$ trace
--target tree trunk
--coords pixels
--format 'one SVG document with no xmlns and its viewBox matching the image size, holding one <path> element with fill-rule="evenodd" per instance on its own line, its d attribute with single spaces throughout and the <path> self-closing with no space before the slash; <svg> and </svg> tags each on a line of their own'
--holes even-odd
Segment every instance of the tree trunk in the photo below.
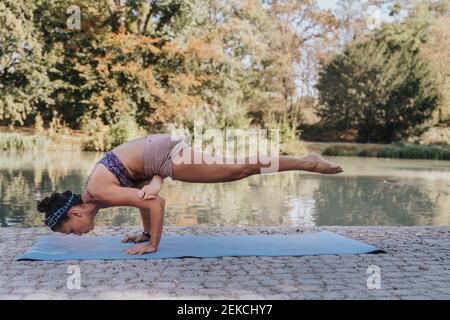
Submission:
<svg viewBox="0 0 450 320">
<path fill-rule="evenodd" d="M 125 24 L 125 20 L 126 2 L 123 0 L 119 0 L 117 4 L 115 0 L 107 0 L 107 4 L 110 15 L 111 20 L 112 28 L 115 33 L 123 33 L 126 31 Z"/>
<path fill-rule="evenodd" d="M 142 6 L 140 14 L 138 21 L 138 26 L 137 31 L 138 35 L 144 35 L 146 31 L 147 26 L 150 16 L 151 7 L 150 3 L 146 2 L 142 5 Z"/>
</svg>

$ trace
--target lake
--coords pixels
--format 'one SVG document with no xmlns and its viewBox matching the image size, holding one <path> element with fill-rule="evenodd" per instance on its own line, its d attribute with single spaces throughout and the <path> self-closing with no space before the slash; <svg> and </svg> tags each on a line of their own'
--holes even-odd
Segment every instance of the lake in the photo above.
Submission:
<svg viewBox="0 0 450 320">
<path fill-rule="evenodd" d="M 321 226 L 330 225 L 361 226 L 365 225 L 376 226 L 450 226 L 450 161 L 442 161 L 344 157 L 324 157 L 340 164 L 346 172 L 335 176 L 295 171 L 264 175 L 257 175 L 235 182 L 211 184 L 184 183 L 166 178 L 160 195 L 166 199 L 165 225 L 177 226 L 204 225 L 245 226 Z M 83 191 L 85 179 L 102 153 L 67 151 L 56 152 L 16 154 L 0 153 L 0 222 L 2 227 L 24 227 L 43 226 L 44 214 L 36 211 L 36 202 L 54 192 L 73 191 L 79 193 Z M 115 207 L 100 210 L 96 220 L 96 226 L 133 226 L 140 225 L 139 209 L 129 207 Z"/>
</svg>

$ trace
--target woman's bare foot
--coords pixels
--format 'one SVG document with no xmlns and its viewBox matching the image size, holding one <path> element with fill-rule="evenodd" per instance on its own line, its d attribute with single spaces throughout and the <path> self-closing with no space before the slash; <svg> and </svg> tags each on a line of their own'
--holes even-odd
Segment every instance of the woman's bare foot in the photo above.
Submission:
<svg viewBox="0 0 450 320">
<path fill-rule="evenodd" d="M 337 164 L 330 162 L 326 160 L 318 154 L 313 151 L 305 156 L 299 158 L 303 163 L 307 164 L 304 170 L 324 174 L 337 174 L 343 172 L 343 169 Z"/>
</svg>

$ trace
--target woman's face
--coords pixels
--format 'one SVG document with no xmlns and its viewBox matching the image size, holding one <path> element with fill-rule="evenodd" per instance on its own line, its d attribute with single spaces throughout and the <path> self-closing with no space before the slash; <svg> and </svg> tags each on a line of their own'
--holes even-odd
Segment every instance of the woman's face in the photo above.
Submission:
<svg viewBox="0 0 450 320">
<path fill-rule="evenodd" d="M 71 234 L 80 235 L 85 234 L 94 229 L 94 220 L 96 215 L 99 210 L 99 205 L 96 203 L 81 203 L 83 204 L 74 206 L 69 210 L 68 215 L 68 219 L 61 224 L 57 231 L 65 234 Z"/>
</svg>

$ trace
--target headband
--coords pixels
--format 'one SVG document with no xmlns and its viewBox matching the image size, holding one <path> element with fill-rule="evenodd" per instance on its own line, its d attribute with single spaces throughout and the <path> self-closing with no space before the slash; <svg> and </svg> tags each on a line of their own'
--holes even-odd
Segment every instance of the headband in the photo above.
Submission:
<svg viewBox="0 0 450 320">
<path fill-rule="evenodd" d="M 79 194 L 72 194 L 68 201 L 66 202 L 64 206 L 59 209 L 51 214 L 48 218 L 45 219 L 45 223 L 51 228 L 56 224 L 61 217 L 73 204 L 77 198 Z"/>
</svg>

